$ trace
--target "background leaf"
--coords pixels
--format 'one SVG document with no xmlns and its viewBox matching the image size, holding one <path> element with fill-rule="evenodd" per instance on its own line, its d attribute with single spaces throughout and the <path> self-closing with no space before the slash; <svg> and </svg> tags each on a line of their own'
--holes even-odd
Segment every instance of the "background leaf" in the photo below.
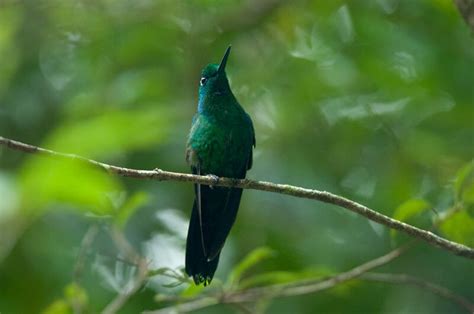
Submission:
<svg viewBox="0 0 474 314">
<path fill-rule="evenodd" d="M 455 181 L 455 191 L 457 200 L 469 205 L 474 203 L 474 161 L 467 164 L 458 171 Z"/>
<path fill-rule="evenodd" d="M 138 209 L 149 201 L 149 196 L 143 192 L 139 192 L 132 195 L 126 200 L 124 204 L 121 205 L 115 214 L 114 217 L 115 222 L 119 228 L 124 228 L 126 224 L 129 219 Z"/>
<path fill-rule="evenodd" d="M 424 222 L 422 215 L 430 209 L 430 204 L 424 200 L 418 199 L 412 199 L 407 201 L 402 204 L 394 211 L 393 218 L 402 221 L 409 223 L 413 225 L 420 226 L 420 223 L 425 223 L 424 225 L 421 225 L 422 228 L 426 228 L 426 219 Z M 390 232 L 392 239 L 399 233 L 395 230 L 391 229 Z"/>
<path fill-rule="evenodd" d="M 26 213 L 34 215 L 40 214 L 43 210 L 55 204 L 66 204 L 85 212 L 89 212 L 100 215 L 112 214 L 113 207 L 106 194 L 121 189 L 121 185 L 117 178 L 111 176 L 101 169 L 98 169 L 79 161 L 69 160 L 61 160 L 39 157 L 32 157 L 23 169 L 23 173 L 20 183 L 22 194 L 24 197 L 22 207 Z"/>
<path fill-rule="evenodd" d="M 238 285 L 244 273 L 257 264 L 264 260 L 274 256 L 274 251 L 267 247 L 261 247 L 255 249 L 246 256 L 241 262 L 236 265 L 230 274 L 228 281 L 228 285 L 233 286 Z"/>
<path fill-rule="evenodd" d="M 448 238 L 452 240 L 466 245 L 472 247 L 474 246 L 474 218 L 465 211 L 459 211 L 442 224 L 440 228 L 443 234 Z"/>
</svg>

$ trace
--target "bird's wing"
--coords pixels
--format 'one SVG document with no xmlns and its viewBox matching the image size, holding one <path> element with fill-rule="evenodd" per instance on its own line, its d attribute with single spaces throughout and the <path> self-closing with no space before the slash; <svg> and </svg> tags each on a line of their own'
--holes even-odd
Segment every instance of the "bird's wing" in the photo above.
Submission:
<svg viewBox="0 0 474 314">
<path fill-rule="evenodd" d="M 194 208 L 197 212 L 197 216 L 199 224 L 199 232 L 200 240 L 204 257 L 209 261 L 213 259 L 218 255 L 233 224 L 237 212 L 240 199 L 240 194 L 238 197 L 238 202 L 235 204 L 235 197 L 230 188 L 202 185 L 196 182 L 195 187 L 195 201 Z M 192 167 L 192 174 L 201 175 L 200 166 Z"/>
<path fill-rule="evenodd" d="M 201 184 L 196 182 L 195 187 L 196 201 L 197 205 L 198 217 L 200 228 L 200 234 L 202 247 L 204 255 L 205 256 L 207 256 L 206 249 L 205 241 L 204 240 L 202 212 L 202 209 Z M 193 174 L 201 175 L 201 171 L 199 163 L 196 167 L 192 167 L 192 170 Z"/>
<path fill-rule="evenodd" d="M 239 207 L 242 193 L 242 189 L 238 188 L 216 187 L 210 187 L 203 184 L 201 194 L 203 217 L 203 227 L 204 241 L 207 252 L 207 257 L 210 262 L 218 256 L 235 221 Z M 244 178 L 246 171 L 245 163 L 241 171 L 237 172 L 236 178 Z"/>
<path fill-rule="evenodd" d="M 213 218 L 214 224 L 210 229 L 210 238 L 207 244 L 207 256 L 209 261 L 210 261 L 217 257 L 221 251 L 227 237 L 235 221 L 241 199 L 242 189 L 232 188 L 220 188 L 216 191 L 211 190 L 207 192 L 214 194 L 220 194 L 219 198 L 221 202 L 218 210 L 221 211 Z M 206 239 L 206 232 L 205 234 L 204 233 Z"/>
<path fill-rule="evenodd" d="M 251 132 L 252 142 L 252 148 L 251 146 L 250 151 L 249 158 L 247 164 L 247 170 L 251 169 L 251 168 L 253 164 L 253 148 L 256 147 L 256 143 L 255 132 L 252 120 L 248 114 L 246 114 L 247 122 L 249 123 Z"/>
<path fill-rule="evenodd" d="M 221 250 L 233 224 L 235 220 L 239 205 L 242 191 L 240 189 L 220 187 L 212 187 L 205 185 L 201 185 L 202 217 L 202 229 L 204 242 L 204 246 L 206 249 L 206 257 L 209 262 L 218 256 Z"/>
</svg>

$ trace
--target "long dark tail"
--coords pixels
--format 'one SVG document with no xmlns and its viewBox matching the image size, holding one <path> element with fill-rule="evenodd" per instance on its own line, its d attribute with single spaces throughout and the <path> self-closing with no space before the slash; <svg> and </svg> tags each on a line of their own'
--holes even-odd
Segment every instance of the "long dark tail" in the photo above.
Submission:
<svg viewBox="0 0 474 314">
<path fill-rule="evenodd" d="M 241 198 L 242 190 L 234 188 L 212 187 L 202 185 L 200 189 L 201 197 L 201 211 L 202 227 L 199 218 L 198 197 L 194 202 L 188 232 L 186 250 L 186 273 L 193 278 L 196 284 L 204 283 L 205 286 L 210 283 L 213 277 L 217 267 L 221 250 L 235 220 Z"/>
<path fill-rule="evenodd" d="M 192 213 L 187 235 L 185 267 L 186 273 L 190 276 L 192 276 L 196 285 L 203 283 L 206 285 L 210 283 L 216 270 L 218 264 L 219 256 L 211 261 L 207 261 L 207 258 L 204 253 L 201 237 L 201 228 L 199 220 L 197 204 L 197 200 L 195 200 L 193 206 Z"/>
</svg>

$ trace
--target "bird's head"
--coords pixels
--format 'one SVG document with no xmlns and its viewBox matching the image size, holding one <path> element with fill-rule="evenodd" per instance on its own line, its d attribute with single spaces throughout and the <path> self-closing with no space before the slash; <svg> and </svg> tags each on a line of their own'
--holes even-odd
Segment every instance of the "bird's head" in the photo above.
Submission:
<svg viewBox="0 0 474 314">
<path fill-rule="evenodd" d="M 225 68 L 229 54 L 230 54 L 231 46 L 229 46 L 226 51 L 224 55 L 220 64 L 209 64 L 203 69 L 200 81 L 199 93 L 201 97 L 208 95 L 217 95 L 225 93 L 231 90 L 230 89 L 228 81 L 225 72 Z"/>
</svg>

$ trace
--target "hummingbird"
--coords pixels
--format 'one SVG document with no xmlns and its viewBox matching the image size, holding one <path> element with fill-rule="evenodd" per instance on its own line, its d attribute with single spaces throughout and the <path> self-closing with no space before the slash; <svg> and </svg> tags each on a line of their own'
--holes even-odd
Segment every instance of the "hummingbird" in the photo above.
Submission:
<svg viewBox="0 0 474 314">
<path fill-rule="evenodd" d="M 232 92 L 226 74 L 225 69 L 231 49 L 229 45 L 220 64 L 210 64 L 203 68 L 199 84 L 199 97 L 196 114 L 194 115 L 186 146 L 186 160 L 193 174 L 211 176 L 217 183 L 219 177 L 226 177 L 242 179 L 246 177 L 246 172 L 252 167 L 253 149 L 256 143 L 253 124 L 250 117 L 239 103 Z M 212 280 L 217 267 L 221 251 L 235 221 L 242 194 L 242 189 L 195 184 L 194 189 L 195 196 L 188 230 L 186 246 L 185 272 L 192 277 L 196 285 L 208 285 Z"/>
</svg>

